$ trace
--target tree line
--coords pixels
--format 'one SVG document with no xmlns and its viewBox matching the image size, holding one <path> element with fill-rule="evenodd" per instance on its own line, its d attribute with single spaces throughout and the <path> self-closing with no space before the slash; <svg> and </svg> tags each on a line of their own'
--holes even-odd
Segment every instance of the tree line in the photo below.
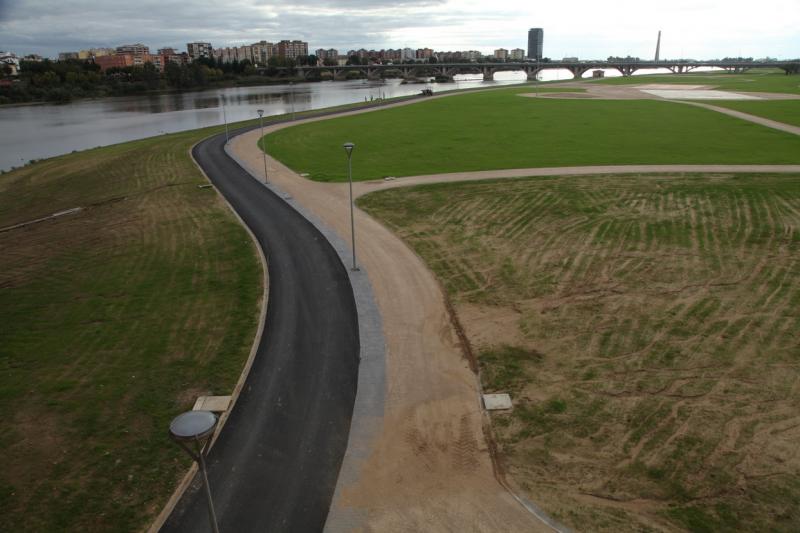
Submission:
<svg viewBox="0 0 800 533">
<path fill-rule="evenodd" d="M 163 90 L 187 90 L 222 85 L 264 83 L 264 79 L 255 64 L 248 60 L 225 63 L 214 58 L 202 58 L 187 64 L 168 62 L 162 73 L 150 62 L 137 66 L 108 68 L 104 73 L 93 61 L 72 59 L 63 61 L 44 60 L 39 62 L 21 60 L 18 76 L 14 78 L 5 73 L 7 82 L 0 86 L 0 104 L 17 103 L 36 101 L 67 102 L 73 99 L 131 95 Z M 301 65 L 316 64 L 317 57 L 310 55 L 291 59 L 276 57 L 269 58 L 264 74 L 276 77 L 280 74 L 279 67 L 294 68 Z"/>
</svg>

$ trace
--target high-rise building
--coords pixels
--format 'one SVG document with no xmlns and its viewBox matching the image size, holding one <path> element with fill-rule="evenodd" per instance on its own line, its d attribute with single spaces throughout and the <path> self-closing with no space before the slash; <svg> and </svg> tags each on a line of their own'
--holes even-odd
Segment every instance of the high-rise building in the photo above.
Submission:
<svg viewBox="0 0 800 533">
<path fill-rule="evenodd" d="M 543 46 L 543 28 L 531 28 L 528 33 L 528 53 L 527 58 L 532 59 L 541 60 L 543 56 L 542 54 Z"/>
<path fill-rule="evenodd" d="M 208 58 L 212 57 L 213 50 L 211 44 L 207 42 L 193 42 L 191 43 L 187 43 L 187 51 L 192 60 L 196 60 L 202 58 Z"/>
</svg>

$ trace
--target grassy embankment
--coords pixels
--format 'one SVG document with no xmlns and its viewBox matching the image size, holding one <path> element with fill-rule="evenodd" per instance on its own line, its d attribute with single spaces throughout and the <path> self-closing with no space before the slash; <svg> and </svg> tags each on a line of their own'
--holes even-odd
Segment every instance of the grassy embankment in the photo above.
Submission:
<svg viewBox="0 0 800 533">
<path fill-rule="evenodd" d="M 80 213 L 0 233 L 0 324 L 0 408 L 7 415 L 0 443 L 5 463 L 0 479 L 0 501 L 5 529 L 47 531 L 129 531 L 141 528 L 158 512 L 189 463 L 184 454 L 165 437 L 170 418 L 191 407 L 197 394 L 230 394 L 248 354 L 257 323 L 262 281 L 260 264 L 250 238 L 212 188 L 198 189 L 207 182 L 188 155 L 189 146 L 220 128 L 167 135 L 49 159 L 0 176 L 0 228 L 80 206 Z"/>
<path fill-rule="evenodd" d="M 385 177 L 510 168 L 621 164 L 671 164 L 800 163 L 800 139 L 790 134 L 773 130 L 708 110 L 667 102 L 649 100 L 617 101 L 537 99 L 518 95 L 532 92 L 531 87 L 517 88 L 459 95 L 381 111 L 292 127 L 270 134 L 267 138 L 268 152 L 298 172 L 308 172 L 313 180 L 340 181 L 347 179 L 341 143 L 352 140 L 357 146 L 353 156 L 354 180 L 378 179 Z"/>
<path fill-rule="evenodd" d="M 504 463 L 518 486 L 555 516 L 579 530 L 628 531 L 688 529 L 694 531 L 797 531 L 800 527 L 800 459 L 796 452 L 800 431 L 799 365 L 797 335 L 800 330 L 800 176 L 697 176 L 573 177 L 433 185 L 374 193 L 360 199 L 360 205 L 396 231 L 422 256 L 444 285 L 479 356 L 485 390 L 511 392 L 515 410 L 492 416 Z"/>
<path fill-rule="evenodd" d="M 668 84 L 706 85 L 720 90 L 754 92 L 766 92 L 800 94 L 800 75 L 786 75 L 780 70 L 767 70 L 755 69 L 744 73 L 737 74 L 717 71 L 713 72 L 700 72 L 681 74 L 653 75 L 607 78 L 591 83 L 600 83 L 618 85 Z"/>
</svg>

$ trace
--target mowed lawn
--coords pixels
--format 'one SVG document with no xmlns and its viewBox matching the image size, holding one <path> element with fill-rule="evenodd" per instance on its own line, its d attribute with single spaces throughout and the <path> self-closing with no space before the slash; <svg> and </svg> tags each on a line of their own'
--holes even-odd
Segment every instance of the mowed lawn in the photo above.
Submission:
<svg viewBox="0 0 800 533">
<path fill-rule="evenodd" d="M 353 156 L 353 176 L 355 180 L 379 179 L 384 177 L 513 168 L 627 164 L 697 164 L 800 163 L 800 137 L 767 128 L 708 110 L 667 102 L 647 100 L 613 101 L 532 98 L 519 95 L 534 91 L 526 87 L 458 95 L 390 109 L 295 126 L 266 136 L 267 152 L 298 172 L 308 173 L 313 180 L 340 181 L 347 179 L 346 158 L 342 143 L 352 141 L 356 146 Z"/>
<path fill-rule="evenodd" d="M 514 411 L 492 415 L 502 461 L 514 481 L 534 501 L 577 531 L 800 531 L 800 396 L 797 389 L 800 378 L 800 176 L 679 175 L 675 176 L 597 176 L 441 184 L 378 192 L 360 198 L 360 206 L 398 232 L 421 256 L 442 281 L 479 360 L 484 391 L 511 393 Z"/>
<path fill-rule="evenodd" d="M 3 531 L 136 531 L 146 528 L 165 503 L 192 461 L 167 438 L 168 423 L 178 413 L 191 408 L 198 394 L 231 394 L 249 353 L 257 325 L 263 284 L 260 262 L 251 239 L 213 188 L 197 188 L 207 182 L 188 155 L 189 146 L 219 129 L 168 135 L 49 159 L 0 176 L 0 228 L 81 206 L 79 213 L 0 233 L 0 406 L 4 419 L 0 442 L 4 468 L 0 469 L 0 511 Z"/>
<path fill-rule="evenodd" d="M 800 99 L 796 100 L 775 100 L 753 101 L 705 101 L 702 103 L 708 103 L 713 105 L 727 108 L 785 123 L 800 126 Z"/>
<path fill-rule="evenodd" d="M 652 75 L 606 78 L 598 83 L 618 85 L 660 84 L 676 84 L 707 85 L 720 90 L 737 91 L 766 92 L 800 94 L 800 75 L 787 75 L 780 69 L 754 69 L 743 73 L 732 73 L 716 71 L 712 71 L 678 74 Z"/>
</svg>

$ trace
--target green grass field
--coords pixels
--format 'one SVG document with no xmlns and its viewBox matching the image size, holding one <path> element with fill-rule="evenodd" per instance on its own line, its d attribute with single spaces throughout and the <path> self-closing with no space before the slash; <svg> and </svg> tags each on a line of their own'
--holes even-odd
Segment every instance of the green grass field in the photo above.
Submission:
<svg viewBox="0 0 800 533">
<path fill-rule="evenodd" d="M 392 228 L 418 252 L 443 283 L 478 357 L 485 391 L 511 393 L 515 406 L 511 413 L 491 415 L 503 463 L 517 485 L 549 512 L 578 531 L 799 531 L 800 457 L 796 452 L 800 433 L 800 363 L 797 336 L 800 325 L 800 176 L 678 175 L 526 179 L 431 185 L 373 193 L 359 199 L 360 206 Z"/>
<path fill-rule="evenodd" d="M 766 100 L 764 101 L 703 101 L 703 103 L 709 103 L 713 105 L 727 108 L 785 123 L 800 126 L 800 100 Z"/>
<path fill-rule="evenodd" d="M 342 145 L 345 141 L 354 141 L 353 174 L 356 180 L 378 179 L 385 177 L 511 168 L 618 164 L 800 163 L 800 138 L 704 109 L 660 101 L 606 101 L 541 99 L 518 96 L 533 91 L 526 87 L 460 95 L 369 113 L 291 127 L 268 135 L 266 139 L 269 153 L 298 172 L 308 173 L 312 179 L 323 181 L 341 181 L 346 179 L 346 159 Z"/>
<path fill-rule="evenodd" d="M 744 73 L 735 74 L 724 72 L 702 72 L 666 75 L 649 75 L 625 77 L 606 78 L 598 83 L 619 85 L 634 84 L 678 84 L 709 85 L 722 90 L 760 92 L 770 92 L 800 94 L 800 75 L 785 75 L 782 70 L 763 69 L 754 69 Z"/>
<path fill-rule="evenodd" d="M 0 441 L 4 464 L 0 478 L 0 509 L 4 531 L 133 531 L 145 528 L 162 507 L 191 461 L 168 439 L 166 431 L 172 417 L 190 408 L 198 394 L 230 394 L 248 355 L 257 323 L 262 285 L 261 266 L 250 238 L 213 188 L 198 189 L 207 182 L 188 155 L 189 146 L 217 130 L 203 130 L 163 136 L 49 159 L 0 176 L 0 228 L 80 206 L 80 213 L 0 233 L 0 408 L 6 417 Z"/>
</svg>

